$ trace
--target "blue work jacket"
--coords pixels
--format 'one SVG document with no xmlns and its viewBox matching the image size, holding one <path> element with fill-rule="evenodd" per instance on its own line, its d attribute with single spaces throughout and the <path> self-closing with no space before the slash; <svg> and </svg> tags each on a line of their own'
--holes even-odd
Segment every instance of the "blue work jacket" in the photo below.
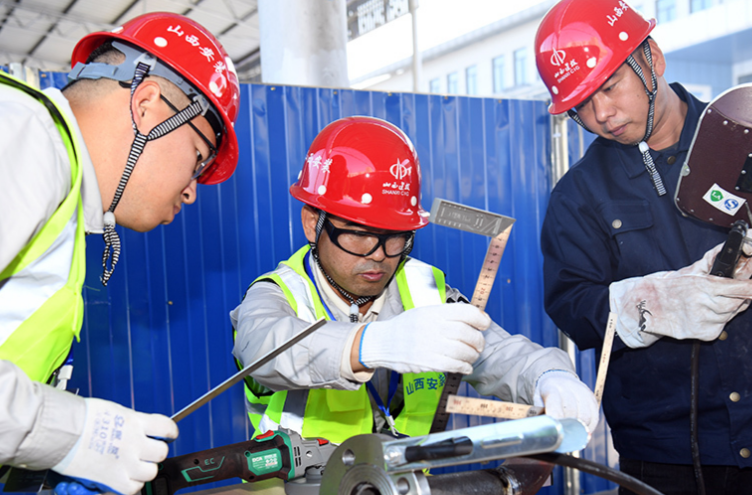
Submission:
<svg viewBox="0 0 752 495">
<path fill-rule="evenodd" d="M 681 168 L 687 156 L 699 118 L 706 104 L 693 97 L 680 84 L 671 84 L 672 88 L 689 107 L 678 145 L 662 151 L 650 151 L 667 189 L 667 194 L 658 197 L 637 148 L 598 137 L 591 145 L 584 156 L 559 182 L 552 193 L 543 226 L 541 244 L 544 257 L 545 305 L 550 318 L 583 350 L 593 348 L 600 354 L 609 310 L 609 283 L 665 270 L 678 270 L 702 258 L 705 252 L 726 239 L 728 230 L 681 215 L 673 200 Z M 677 340 L 665 337 L 648 348 L 630 349 L 616 336 L 603 397 L 604 412 L 612 431 L 615 449 L 624 457 L 651 462 L 691 464 L 690 437 L 690 353 L 694 340 Z M 700 358 L 699 444 L 702 464 L 752 466 L 752 309 L 739 315 L 726 325 L 727 339 L 702 343 Z"/>
</svg>

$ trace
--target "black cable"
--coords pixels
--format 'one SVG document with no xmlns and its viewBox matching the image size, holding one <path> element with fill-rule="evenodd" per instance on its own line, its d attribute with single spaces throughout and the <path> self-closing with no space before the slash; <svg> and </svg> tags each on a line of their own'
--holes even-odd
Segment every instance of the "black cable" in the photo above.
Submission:
<svg viewBox="0 0 752 495">
<path fill-rule="evenodd" d="M 696 482 L 698 495 L 706 495 L 704 480 L 700 458 L 698 434 L 699 400 L 699 363 L 701 343 L 695 339 L 691 347 L 690 375 L 690 443 L 694 476 Z M 710 275 L 728 278 L 733 278 L 736 266 L 743 252 L 744 242 L 749 226 L 744 220 L 736 220 L 733 225 L 723 246 L 717 255 L 710 270 Z"/>
<path fill-rule="evenodd" d="M 700 341 L 695 341 L 692 346 L 691 355 L 691 368 L 690 383 L 691 387 L 690 408 L 690 440 L 694 474 L 697 487 L 697 491 L 698 495 L 706 495 L 704 481 L 700 459 L 698 435 L 698 413 L 699 391 L 699 365 Z"/>
<path fill-rule="evenodd" d="M 541 454 L 531 455 L 525 457 L 545 462 L 574 468 L 585 473 L 592 474 L 617 484 L 632 491 L 638 495 L 663 495 L 662 493 L 641 481 L 634 478 L 624 473 L 604 465 L 599 464 L 595 462 L 563 454 L 551 453 L 545 453 Z"/>
</svg>

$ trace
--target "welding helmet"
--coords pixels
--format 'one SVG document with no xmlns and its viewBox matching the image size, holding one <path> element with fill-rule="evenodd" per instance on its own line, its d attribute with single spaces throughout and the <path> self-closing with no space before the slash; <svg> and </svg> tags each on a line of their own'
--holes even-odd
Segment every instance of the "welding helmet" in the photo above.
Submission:
<svg viewBox="0 0 752 495">
<path fill-rule="evenodd" d="M 292 196 L 306 204 L 330 214 L 370 227 L 389 230 L 405 231 L 419 229 L 428 224 L 428 213 L 422 209 L 420 202 L 420 188 L 421 176 L 418 158 L 413 145 L 405 133 L 393 124 L 373 117 L 356 116 L 341 119 L 328 124 L 316 137 L 308 150 L 302 170 L 297 181 L 290 189 Z"/>
<path fill-rule="evenodd" d="M 134 77 L 136 62 L 146 62 L 151 66 L 148 74 L 164 77 L 176 85 L 192 100 L 199 97 L 208 103 L 202 105 L 204 115 L 214 130 L 218 145 L 216 158 L 198 178 L 198 182 L 205 184 L 217 184 L 229 178 L 235 170 L 238 159 L 238 147 L 237 138 L 233 127 L 238 113 L 240 89 L 233 63 L 218 40 L 202 26 L 189 18 L 174 13 L 159 12 L 141 15 L 108 32 L 96 32 L 83 37 L 74 48 L 72 55 L 70 80 L 107 78 L 122 81 L 131 81 Z M 126 54 L 126 62 L 118 66 L 100 67 L 105 64 L 86 63 L 91 53 L 107 41 L 114 42 L 113 46 Z"/>
<path fill-rule="evenodd" d="M 752 210 L 749 205 L 752 198 L 752 84 L 743 84 L 727 90 L 710 102 L 701 115 L 685 162 L 682 167 L 674 202 L 683 214 L 719 226 L 729 228 L 741 220 L 752 226 Z"/>
<path fill-rule="evenodd" d="M 535 41 L 536 63 L 540 76 L 550 92 L 552 102 L 548 109 L 551 114 L 561 114 L 579 105 L 597 90 L 627 59 L 647 38 L 657 22 L 653 19 L 646 20 L 622 0 L 563 0 L 551 8 L 539 25 Z"/>
</svg>

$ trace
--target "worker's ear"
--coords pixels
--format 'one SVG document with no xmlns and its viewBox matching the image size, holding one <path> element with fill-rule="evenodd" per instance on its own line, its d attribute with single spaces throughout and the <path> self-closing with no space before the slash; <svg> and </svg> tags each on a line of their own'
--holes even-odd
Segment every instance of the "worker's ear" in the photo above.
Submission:
<svg viewBox="0 0 752 495">
<path fill-rule="evenodd" d="M 159 106 L 164 104 L 160 101 L 161 89 L 158 83 L 152 80 L 144 80 L 136 89 L 131 100 L 131 109 L 134 121 L 139 132 L 145 135 L 149 133 L 153 128 L 164 120 L 163 116 L 159 110 Z"/>
<path fill-rule="evenodd" d="M 648 38 L 648 42 L 650 47 L 653 66 L 657 77 L 661 77 L 664 75 L 666 68 L 666 61 L 663 53 L 659 46 L 652 38 Z M 646 71 L 646 79 L 650 79 L 648 66 L 643 53 L 641 49 L 640 50 Z"/>
<path fill-rule="evenodd" d="M 319 214 L 318 210 L 315 209 L 308 205 L 305 205 L 302 209 L 301 213 L 301 217 L 302 223 L 306 237 L 309 242 L 315 242 L 316 238 L 316 225 L 318 221 Z"/>
</svg>

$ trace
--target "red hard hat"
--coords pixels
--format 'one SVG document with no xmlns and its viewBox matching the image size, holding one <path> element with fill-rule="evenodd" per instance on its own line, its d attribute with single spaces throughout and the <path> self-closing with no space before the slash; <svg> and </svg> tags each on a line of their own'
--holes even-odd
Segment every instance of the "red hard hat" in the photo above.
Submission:
<svg viewBox="0 0 752 495">
<path fill-rule="evenodd" d="M 550 9 L 541 22 L 535 40 L 537 68 L 551 95 L 552 102 L 548 109 L 551 114 L 560 114 L 577 106 L 597 90 L 626 60 L 629 56 L 648 36 L 657 23 L 654 19 L 647 21 L 622 0 L 563 0 Z"/>
<path fill-rule="evenodd" d="M 371 117 L 358 116 L 340 119 L 329 124 L 317 135 L 310 147 L 299 180 L 289 188 L 292 196 L 305 203 L 333 215 L 370 227 L 399 231 L 416 230 L 428 224 L 428 213 L 420 206 L 420 168 L 418 158 L 411 141 L 401 129 L 386 121 Z"/>
<path fill-rule="evenodd" d="M 204 184 L 217 184 L 229 178 L 235 170 L 238 159 L 238 142 L 233 126 L 238 113 L 240 90 L 238 78 L 231 60 L 218 40 L 202 26 L 189 18 L 173 13 L 160 12 L 141 15 L 109 32 L 96 32 L 83 37 L 77 44 L 72 53 L 71 66 L 86 62 L 90 54 L 105 42 L 113 40 L 121 40 L 137 46 L 153 55 L 186 79 L 209 100 L 221 116 L 224 130 L 217 156 L 211 166 L 197 180 Z"/>
</svg>

